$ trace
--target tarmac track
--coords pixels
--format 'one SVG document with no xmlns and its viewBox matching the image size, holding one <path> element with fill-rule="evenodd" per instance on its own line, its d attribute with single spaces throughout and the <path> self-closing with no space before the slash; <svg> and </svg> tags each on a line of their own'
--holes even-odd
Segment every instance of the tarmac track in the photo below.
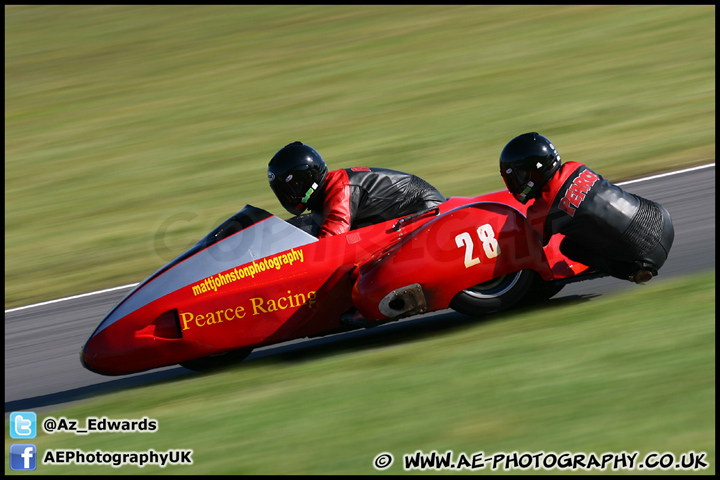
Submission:
<svg viewBox="0 0 720 480">
<path fill-rule="evenodd" d="M 18 310 L 5 311 L 5 418 L 13 411 L 51 411 L 64 404 L 140 385 L 146 385 L 197 374 L 178 366 L 174 366 L 122 377 L 106 377 L 85 370 L 79 362 L 80 348 L 106 313 L 129 292 L 129 288 Z M 652 177 L 638 181 L 622 182 L 624 189 L 664 205 L 671 214 L 675 228 L 675 240 L 669 259 L 653 282 L 663 282 L 677 276 L 715 270 L 715 169 L 714 165 L 673 175 Z M 297 340 L 256 350 L 245 362 L 249 362 L 270 356 L 282 361 L 295 361 L 315 355 L 325 355 L 350 348 L 371 348 L 395 344 L 476 321 L 448 310 L 419 316 L 369 329 L 355 331 L 321 338 Z M 567 285 L 549 304 L 573 301 L 592 301 L 595 297 L 634 288 L 644 288 L 611 277 Z"/>
</svg>

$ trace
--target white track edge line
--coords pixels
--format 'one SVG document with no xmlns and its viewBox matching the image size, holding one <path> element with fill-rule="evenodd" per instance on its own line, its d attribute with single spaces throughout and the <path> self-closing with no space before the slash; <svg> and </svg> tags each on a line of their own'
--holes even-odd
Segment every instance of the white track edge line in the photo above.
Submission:
<svg viewBox="0 0 720 480">
<path fill-rule="evenodd" d="M 100 294 L 137 286 L 140 283 L 136 283 L 88 293 L 52 300 L 30 305 L 18 307 L 6 310 L 5 311 L 6 314 L 25 309 L 71 300 L 93 295 Z M 622 186 L 643 181 L 651 180 L 668 176 L 685 173 L 715 166 L 715 163 L 694 167 L 672 172 L 665 173 L 628 181 L 616 183 L 616 185 Z"/>
<path fill-rule="evenodd" d="M 707 164 L 708 165 L 699 166 L 677 171 L 664 173 L 638 179 L 622 182 L 616 183 L 616 185 L 620 186 L 660 178 L 668 176 L 685 173 L 715 166 L 715 163 Z"/>
<path fill-rule="evenodd" d="M 6 310 L 5 309 L 5 314 L 29 308 L 34 307 L 42 306 L 50 304 L 57 303 L 63 301 L 76 299 L 93 295 L 100 294 L 123 289 L 127 288 L 131 288 L 140 284 L 138 283 L 126 285 L 83 294 L 52 300 L 30 305 L 18 307 Z"/>
</svg>

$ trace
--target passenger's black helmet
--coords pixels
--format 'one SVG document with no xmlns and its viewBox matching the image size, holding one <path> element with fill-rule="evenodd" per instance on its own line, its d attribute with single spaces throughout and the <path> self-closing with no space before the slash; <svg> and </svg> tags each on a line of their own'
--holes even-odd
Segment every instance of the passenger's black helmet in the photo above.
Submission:
<svg viewBox="0 0 720 480">
<path fill-rule="evenodd" d="M 323 186 L 328 172 L 328 167 L 318 152 L 311 147 L 297 141 L 287 145 L 278 151 L 269 162 L 268 169 L 268 176 L 270 185 L 283 207 L 293 215 L 298 215 L 304 212 L 309 202 Z"/>
<path fill-rule="evenodd" d="M 560 156 L 550 140 L 535 132 L 520 135 L 511 140 L 504 148 L 500 157 L 500 171 L 508 189 L 520 203 L 524 203 L 539 196 L 541 190 L 559 168 L 561 164 Z"/>
</svg>

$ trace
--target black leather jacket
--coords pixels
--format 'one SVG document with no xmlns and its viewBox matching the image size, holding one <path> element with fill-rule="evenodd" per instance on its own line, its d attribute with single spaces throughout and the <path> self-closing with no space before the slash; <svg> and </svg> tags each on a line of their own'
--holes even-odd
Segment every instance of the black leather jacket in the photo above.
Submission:
<svg viewBox="0 0 720 480">
<path fill-rule="evenodd" d="M 541 235 L 543 244 L 547 244 L 552 235 L 559 233 L 589 251 L 619 260 L 632 261 L 640 259 L 656 247 L 663 237 L 668 241 L 667 250 L 672 242 L 672 225 L 666 211 L 659 205 L 636 195 L 624 191 L 584 165 L 577 162 L 566 162 L 543 188 L 541 195 L 529 208 L 527 214 L 531 226 Z"/>
<path fill-rule="evenodd" d="M 424 180 L 414 175 L 382 168 L 356 167 L 329 172 L 321 195 L 313 199 L 313 204 L 309 206 L 312 212 L 322 215 L 322 223 L 319 234 L 320 237 L 342 233 L 358 228 L 418 212 L 435 206 L 445 201 L 445 197 L 437 190 Z"/>
</svg>

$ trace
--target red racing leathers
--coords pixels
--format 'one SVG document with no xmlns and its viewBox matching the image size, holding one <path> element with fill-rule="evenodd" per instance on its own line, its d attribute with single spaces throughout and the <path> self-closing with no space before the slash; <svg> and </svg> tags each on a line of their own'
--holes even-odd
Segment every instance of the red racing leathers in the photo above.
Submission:
<svg viewBox="0 0 720 480">
<path fill-rule="evenodd" d="M 674 238 L 672 222 L 667 210 L 658 204 L 624 191 L 579 162 L 568 162 L 563 164 L 542 190 L 540 195 L 528 209 L 527 215 L 530 225 L 540 236 L 544 245 L 548 243 L 551 236 L 559 233 L 565 236 L 560 246 L 562 253 L 571 259 L 600 270 L 618 278 L 627 279 L 641 268 L 649 269 L 655 275 L 666 259 Z"/>
<path fill-rule="evenodd" d="M 339 234 L 358 228 L 422 211 L 436 206 L 445 201 L 445 197 L 437 190 L 424 180 L 414 175 L 382 168 L 356 167 L 328 172 L 322 192 L 308 205 L 315 216 L 321 216 L 321 223 L 318 236 L 322 237 Z"/>
</svg>

